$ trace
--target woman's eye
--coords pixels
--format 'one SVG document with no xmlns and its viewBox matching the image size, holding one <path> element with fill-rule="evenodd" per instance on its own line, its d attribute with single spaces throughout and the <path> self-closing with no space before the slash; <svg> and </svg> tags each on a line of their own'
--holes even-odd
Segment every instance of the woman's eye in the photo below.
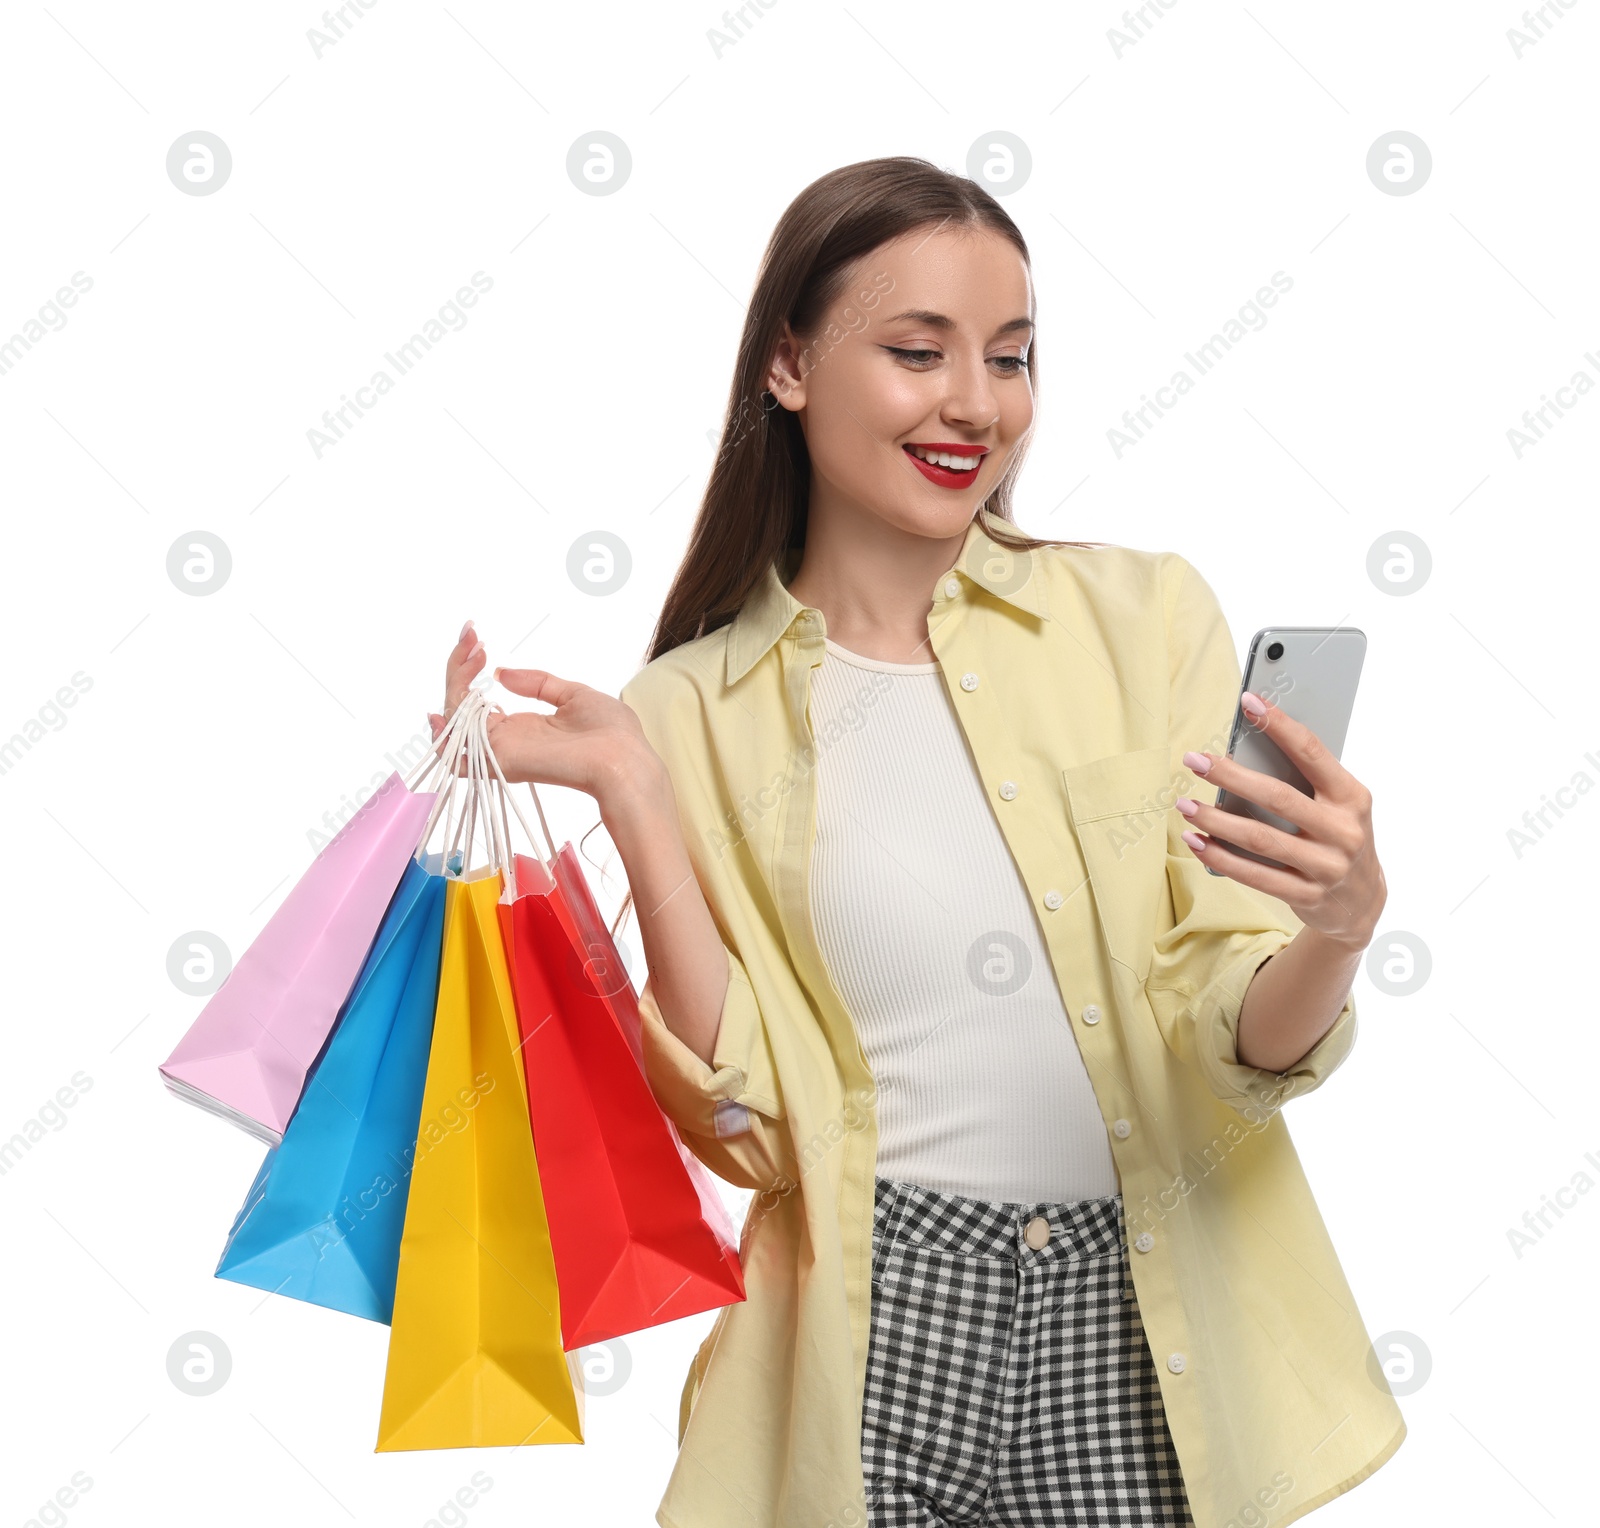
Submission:
<svg viewBox="0 0 1600 1528">
<path fill-rule="evenodd" d="M 884 345 L 885 350 L 918 369 L 926 369 L 940 358 L 940 351 L 929 349 L 911 349 Z M 1015 376 L 1027 369 L 1029 363 L 1023 356 L 997 356 L 989 359 L 1001 368 L 1002 375 Z"/>
</svg>

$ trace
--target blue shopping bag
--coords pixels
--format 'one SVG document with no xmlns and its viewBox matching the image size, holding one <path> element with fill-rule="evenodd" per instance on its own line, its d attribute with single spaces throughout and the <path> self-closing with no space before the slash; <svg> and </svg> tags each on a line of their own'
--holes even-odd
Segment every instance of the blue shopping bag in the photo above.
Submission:
<svg viewBox="0 0 1600 1528">
<path fill-rule="evenodd" d="M 269 1150 L 231 1229 L 215 1276 L 388 1324 L 392 1318 L 400 1245 L 432 1036 L 440 964 L 446 887 L 441 854 L 409 861 L 368 955 L 279 1145 Z"/>
</svg>

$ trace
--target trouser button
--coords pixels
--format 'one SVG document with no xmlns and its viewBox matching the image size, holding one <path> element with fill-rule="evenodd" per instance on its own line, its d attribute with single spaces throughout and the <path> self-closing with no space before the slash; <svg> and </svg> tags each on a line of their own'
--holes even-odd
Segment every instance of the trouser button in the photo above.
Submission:
<svg viewBox="0 0 1600 1528">
<path fill-rule="evenodd" d="M 1050 1239 L 1051 1227 L 1049 1222 L 1044 1216 L 1035 1216 L 1027 1224 L 1024 1231 L 1024 1238 L 1030 1248 L 1038 1250 L 1044 1247 Z"/>
</svg>

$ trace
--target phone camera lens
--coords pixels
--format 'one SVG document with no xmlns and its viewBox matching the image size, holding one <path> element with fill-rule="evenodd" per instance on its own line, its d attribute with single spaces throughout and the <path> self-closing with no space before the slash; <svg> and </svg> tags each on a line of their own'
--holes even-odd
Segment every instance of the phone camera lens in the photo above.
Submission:
<svg viewBox="0 0 1600 1528">
<path fill-rule="evenodd" d="M 1275 661 L 1282 657 L 1284 650 L 1283 643 L 1274 641 L 1266 648 L 1266 655 L 1269 660 Z"/>
</svg>

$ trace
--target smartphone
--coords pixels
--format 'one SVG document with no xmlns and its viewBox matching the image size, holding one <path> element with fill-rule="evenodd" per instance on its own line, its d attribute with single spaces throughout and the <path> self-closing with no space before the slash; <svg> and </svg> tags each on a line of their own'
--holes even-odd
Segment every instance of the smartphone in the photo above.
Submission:
<svg viewBox="0 0 1600 1528">
<path fill-rule="evenodd" d="M 1240 689 L 1258 694 L 1310 729 L 1335 758 L 1341 758 L 1368 641 L 1363 631 L 1348 627 L 1272 627 L 1257 632 L 1252 640 Z M 1227 755 L 1245 767 L 1276 777 L 1313 798 L 1315 793 L 1300 771 L 1269 736 L 1258 731 L 1240 705 L 1236 709 Z M 1292 834 L 1300 830 L 1293 824 L 1253 802 L 1219 787 L 1216 805 L 1223 811 L 1257 820 Z M 1221 834 L 1212 834 L 1230 851 L 1260 864 L 1286 869 L 1280 862 L 1228 842 Z M 1208 874 L 1225 874 L 1208 865 Z"/>
</svg>

